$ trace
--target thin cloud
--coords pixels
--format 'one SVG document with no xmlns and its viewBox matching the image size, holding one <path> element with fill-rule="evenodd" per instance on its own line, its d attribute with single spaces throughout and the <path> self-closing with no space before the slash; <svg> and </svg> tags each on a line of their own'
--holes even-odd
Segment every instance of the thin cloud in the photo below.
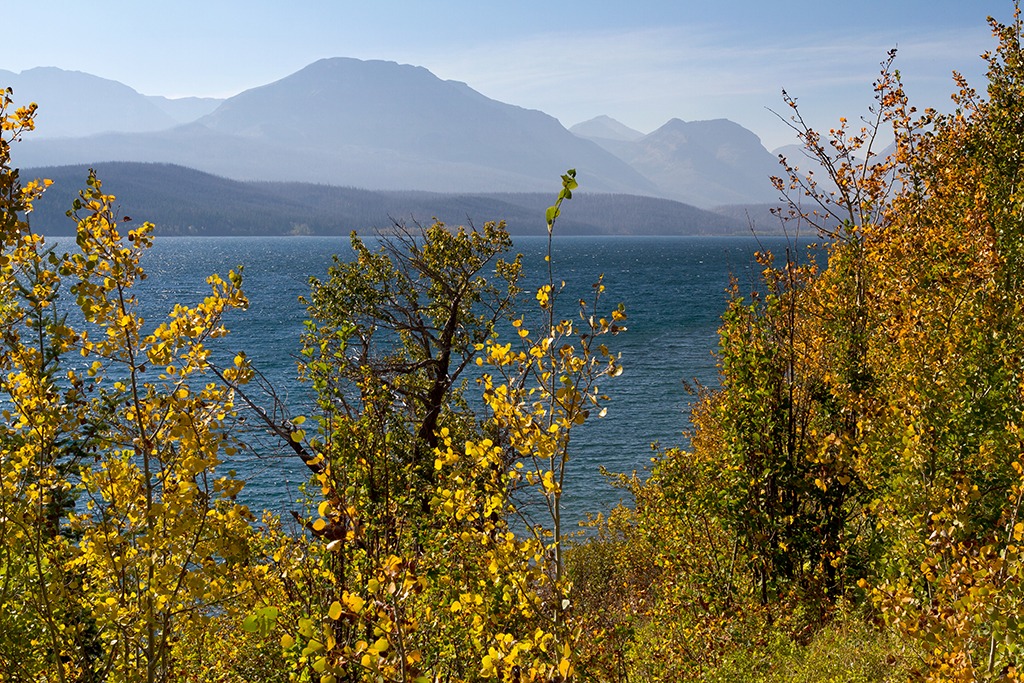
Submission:
<svg viewBox="0 0 1024 683">
<path fill-rule="evenodd" d="M 519 40 L 502 41 L 430 54 L 421 51 L 402 56 L 410 61 L 418 60 L 440 77 L 461 80 L 492 98 L 550 112 L 569 125 L 604 112 L 646 132 L 672 118 L 728 117 L 738 121 L 764 119 L 764 114 L 750 111 L 776 103 L 782 87 L 808 101 L 826 93 L 838 116 L 863 109 L 880 64 L 892 47 L 899 46 L 898 65 L 911 89 L 931 97 L 933 88 L 944 99 L 952 86 L 950 75 L 954 68 L 975 75 L 981 71 L 980 53 L 992 42 L 987 30 L 950 31 L 899 35 L 894 32 L 821 36 L 812 42 L 778 35 L 773 40 L 712 26 L 687 26 L 640 30 L 550 33 Z"/>
</svg>

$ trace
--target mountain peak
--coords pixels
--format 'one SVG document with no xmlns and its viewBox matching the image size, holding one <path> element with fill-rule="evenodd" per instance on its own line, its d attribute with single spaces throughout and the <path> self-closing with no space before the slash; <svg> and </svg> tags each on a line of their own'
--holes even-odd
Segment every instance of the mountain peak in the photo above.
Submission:
<svg viewBox="0 0 1024 683">
<path fill-rule="evenodd" d="M 78 71 L 70 71 L 50 66 L 29 68 L 18 74 L 0 70 L 0 88 L 12 87 L 19 103 L 36 102 L 39 106 L 36 129 L 25 139 L 37 139 L 45 137 L 81 137 L 111 131 L 139 132 L 166 129 L 175 125 L 176 121 L 144 96 L 123 83 Z"/>
<path fill-rule="evenodd" d="M 768 178 L 777 171 L 777 161 L 763 148 L 757 135 L 731 120 L 721 119 L 688 122 L 674 117 L 651 133 L 636 141 L 597 141 L 624 160 L 657 185 L 660 191 L 666 196 L 701 207 L 727 204 L 769 202 L 777 196 Z"/>
<path fill-rule="evenodd" d="M 190 125 L 144 136 L 120 135 L 46 148 L 21 145 L 18 155 L 37 164 L 114 160 L 175 163 L 238 179 L 313 181 L 378 189 L 409 189 L 435 191 L 534 191 L 548 189 L 567 168 L 577 168 L 581 185 L 591 191 L 654 194 L 654 185 L 626 163 L 592 142 L 575 137 L 550 115 L 489 99 L 463 83 L 442 80 L 425 68 L 388 61 L 334 57 L 317 61 L 277 81 L 239 93 Z"/>
<path fill-rule="evenodd" d="M 623 141 L 634 141 L 642 138 L 644 134 L 626 126 L 620 122 L 606 115 L 600 115 L 589 120 L 576 124 L 568 129 L 578 137 L 589 138 L 596 138 Z"/>
</svg>

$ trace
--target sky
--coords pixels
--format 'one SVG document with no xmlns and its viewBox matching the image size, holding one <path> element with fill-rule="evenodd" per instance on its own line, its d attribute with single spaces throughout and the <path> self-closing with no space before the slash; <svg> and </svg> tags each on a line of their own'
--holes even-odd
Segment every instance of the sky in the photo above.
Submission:
<svg viewBox="0 0 1024 683">
<path fill-rule="evenodd" d="M 867 112 L 880 63 L 893 47 L 911 104 L 949 111 L 954 69 L 982 88 L 985 64 L 978 55 L 995 45 L 985 18 L 991 14 L 1005 23 L 1012 20 L 1013 4 L 1008 0 L 860 0 L 856 2 L 756 0 L 603 1 L 419 2 L 386 0 L 196 1 L 131 0 L 127 2 L 37 0 L 5 3 L 0 34 L 0 68 L 16 72 L 37 66 L 54 66 L 120 81 L 146 95 L 227 97 L 289 75 L 317 59 L 336 56 L 396 61 L 425 67 L 441 78 L 462 81 L 488 97 L 554 115 L 566 127 L 604 113 L 646 134 L 674 117 L 689 121 L 727 117 L 756 132 L 768 150 L 796 141 L 790 129 L 772 111 L 784 114 L 781 90 L 797 97 L 805 119 L 816 127 L 831 128 L 841 116 L 854 121 Z"/>
</svg>

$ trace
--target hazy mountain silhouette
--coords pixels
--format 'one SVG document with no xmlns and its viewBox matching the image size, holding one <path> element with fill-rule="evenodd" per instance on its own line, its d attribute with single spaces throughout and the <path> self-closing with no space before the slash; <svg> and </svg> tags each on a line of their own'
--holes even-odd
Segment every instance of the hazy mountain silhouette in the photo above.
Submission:
<svg viewBox="0 0 1024 683">
<path fill-rule="evenodd" d="M 587 121 L 576 124 L 569 128 L 570 132 L 580 137 L 590 139 L 595 138 L 626 141 L 634 141 L 644 137 L 644 134 L 626 126 L 620 122 L 605 115 L 601 115 Z"/>
<path fill-rule="evenodd" d="M 705 208 L 726 204 L 748 204 L 774 201 L 778 196 L 770 181 L 771 175 L 779 175 L 781 170 L 777 158 L 768 152 L 754 133 L 727 119 L 686 122 L 673 118 L 657 130 L 635 141 L 592 137 L 593 141 L 627 162 L 656 185 L 661 195 Z"/>
<path fill-rule="evenodd" d="M 592 142 L 575 137 L 549 115 L 488 99 L 462 83 L 441 80 L 423 68 L 387 62 L 338 58 L 319 61 L 279 81 L 244 92 L 223 102 L 213 113 L 187 125 L 156 133 L 103 135 L 77 140 L 27 141 L 14 150 L 15 161 L 23 167 L 106 161 L 170 162 L 242 180 L 305 181 L 379 189 L 411 189 L 441 191 L 526 191 L 550 189 L 567 168 L 576 168 L 581 185 L 591 191 L 655 194 L 655 186 L 629 165 Z"/>
<path fill-rule="evenodd" d="M 0 71 L 0 85 L 13 84 L 17 103 L 39 101 L 38 130 L 11 151 L 18 166 L 51 166 L 119 161 L 176 164 L 243 181 L 314 182 L 371 189 L 485 193 L 548 191 L 567 168 L 575 168 L 584 191 L 661 196 L 705 208 L 729 204 L 754 204 L 778 200 L 768 177 L 780 174 L 777 158 L 766 151 L 755 134 L 726 119 L 686 122 L 675 118 L 647 136 L 605 115 L 574 125 L 570 131 L 549 115 L 488 99 L 462 82 L 441 80 L 423 68 L 389 62 L 336 58 L 320 60 L 280 80 L 226 99 L 146 97 L 115 81 L 53 68 L 32 69 L 19 74 Z"/>
<path fill-rule="evenodd" d="M 225 100 L 221 98 L 195 97 L 168 98 L 161 96 L 146 96 L 146 98 L 175 120 L 179 124 L 189 123 L 214 111 Z"/>
<path fill-rule="evenodd" d="M 180 122 L 147 98 L 128 86 L 119 82 L 76 71 L 68 71 L 53 67 L 39 67 L 16 73 L 0 70 L 0 88 L 12 87 L 16 105 L 22 106 L 35 101 L 39 106 L 36 122 L 36 130 L 26 135 L 26 140 L 38 140 L 43 138 L 78 137 L 113 131 L 122 132 L 154 131 L 173 127 Z"/>
</svg>

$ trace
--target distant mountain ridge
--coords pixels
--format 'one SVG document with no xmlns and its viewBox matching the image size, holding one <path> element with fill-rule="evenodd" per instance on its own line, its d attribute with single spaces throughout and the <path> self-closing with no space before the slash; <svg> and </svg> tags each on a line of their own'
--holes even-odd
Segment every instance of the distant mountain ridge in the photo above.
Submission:
<svg viewBox="0 0 1024 683">
<path fill-rule="evenodd" d="M 135 90 L 119 82 L 76 71 L 67 71 L 53 67 L 38 67 L 17 73 L 0 70 L 0 86 L 13 88 L 15 101 L 19 106 L 35 101 L 39 106 L 36 122 L 36 130 L 27 135 L 26 139 L 81 137 L 114 131 L 130 133 L 163 130 L 177 125 L 178 121 Z"/>
<path fill-rule="evenodd" d="M 414 189 L 445 192 L 470 191 L 538 191 L 548 188 L 567 168 L 576 167 L 581 185 L 592 191 L 655 194 L 655 186 L 630 166 L 593 143 L 573 136 L 549 115 L 488 99 L 464 84 L 439 79 L 424 68 L 388 62 L 339 58 L 322 60 L 274 83 L 245 91 L 223 102 L 214 112 L 190 124 L 158 132 L 109 134 L 78 139 L 26 141 L 14 151 L 15 161 L 24 167 L 105 161 L 170 162 L 241 180 L 322 182 L 375 189 Z"/>
<path fill-rule="evenodd" d="M 554 192 L 532 193 L 446 194 L 419 192 L 389 192 L 304 183 L 240 182 L 169 164 L 105 163 L 96 166 L 104 191 L 117 197 L 115 204 L 121 216 L 155 223 L 157 234 L 234 235 L 277 235 L 284 234 L 345 235 L 354 230 L 364 233 L 391 227 L 391 218 L 426 223 L 436 217 L 449 225 L 481 224 L 491 220 L 505 220 L 513 235 L 546 234 L 544 211 L 554 200 Z M 675 235 L 742 234 L 747 230 L 744 222 L 670 200 L 630 195 L 575 193 L 558 222 L 559 234 L 620 235 Z M 72 234 L 76 225 L 64 214 L 84 185 L 88 170 L 84 165 L 22 169 L 24 178 L 45 177 L 54 181 L 29 216 L 34 229 L 46 235 Z"/>
<path fill-rule="evenodd" d="M 591 139 L 595 138 L 625 141 L 634 141 L 644 137 L 643 133 L 637 131 L 606 115 L 601 115 L 587 121 L 570 126 L 569 131 L 580 137 Z"/>
<path fill-rule="evenodd" d="M 782 172 L 778 159 L 768 152 L 754 133 L 727 119 L 685 122 L 679 119 L 673 119 L 646 136 L 633 140 L 597 136 L 588 138 L 625 161 L 656 185 L 660 195 L 705 208 L 726 204 L 752 204 L 777 200 L 778 196 L 769 178 Z M 585 129 L 574 126 L 577 130 L 593 130 L 593 126 Z"/>
<path fill-rule="evenodd" d="M 24 96 L 40 101 L 39 128 L 11 151 L 17 166 L 55 166 L 119 161 L 175 164 L 242 181 L 312 182 L 382 191 L 420 191 L 449 193 L 546 192 L 566 168 L 575 168 L 584 191 L 664 197 L 707 209 L 724 204 L 754 204 L 778 200 L 768 178 L 781 170 L 755 134 L 726 119 L 685 122 L 675 118 L 647 136 L 605 115 L 565 128 L 550 115 L 489 99 L 462 82 L 441 80 L 424 68 L 383 61 L 334 58 L 320 60 L 282 79 L 226 99 L 147 97 L 118 82 L 54 68 L 31 69 L 19 74 L 0 71 L 0 85 L 14 84 L 19 104 Z"/>
<path fill-rule="evenodd" d="M 171 117 L 179 124 L 189 123 L 213 112 L 218 106 L 224 102 L 223 98 L 193 97 L 169 98 L 161 96 L 144 96 Z"/>
</svg>

